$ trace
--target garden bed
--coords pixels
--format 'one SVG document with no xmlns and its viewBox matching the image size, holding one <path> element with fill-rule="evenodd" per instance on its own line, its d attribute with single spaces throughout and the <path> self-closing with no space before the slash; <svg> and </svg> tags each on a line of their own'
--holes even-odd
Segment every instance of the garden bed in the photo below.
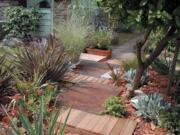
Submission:
<svg viewBox="0 0 180 135">
<path fill-rule="evenodd" d="M 129 100 L 125 100 L 125 104 L 128 113 L 127 118 L 137 121 L 138 123 L 134 133 L 132 134 L 135 135 L 146 135 L 144 134 L 153 135 L 166 135 L 167 133 L 168 132 L 164 129 L 157 127 L 153 122 L 147 121 L 141 117 L 137 115 L 136 110 L 132 105 L 130 101 Z M 168 80 L 166 75 L 161 75 L 152 70 L 150 70 L 149 73 L 149 83 L 140 88 L 144 93 L 148 94 L 155 93 L 159 93 L 163 94 L 166 100 L 169 101 L 170 101 L 170 97 L 168 97 L 164 94 L 166 94 L 167 86 L 168 83 L 167 82 Z M 122 96 L 124 97 L 126 93 L 126 89 L 121 89 L 123 90 L 120 96 Z M 124 86 L 126 84 L 125 82 Z"/>
</svg>

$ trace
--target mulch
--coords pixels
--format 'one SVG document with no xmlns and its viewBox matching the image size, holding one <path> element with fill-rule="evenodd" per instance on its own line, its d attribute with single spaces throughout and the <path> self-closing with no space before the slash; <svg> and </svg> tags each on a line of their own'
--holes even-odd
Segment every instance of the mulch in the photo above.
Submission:
<svg viewBox="0 0 180 135">
<path fill-rule="evenodd" d="M 138 123 L 133 135 L 166 135 L 167 133 L 168 132 L 164 129 L 160 128 L 153 123 L 154 122 L 148 121 L 147 121 L 141 117 L 140 117 L 136 114 L 136 110 L 133 107 L 129 100 L 125 100 L 125 105 L 127 109 L 127 114 L 128 112 L 127 118 L 137 121 Z M 167 96 L 166 97 L 168 81 L 168 76 L 166 75 L 160 75 L 154 71 L 152 70 L 150 70 L 149 73 L 149 80 L 148 84 L 141 87 L 140 90 L 147 94 L 154 93 L 159 93 L 163 94 L 166 100 L 169 101 L 171 100 L 171 98 Z M 126 91 L 127 90 L 121 89 L 122 90 L 123 90 L 122 94 L 119 96 L 124 96 Z"/>
</svg>

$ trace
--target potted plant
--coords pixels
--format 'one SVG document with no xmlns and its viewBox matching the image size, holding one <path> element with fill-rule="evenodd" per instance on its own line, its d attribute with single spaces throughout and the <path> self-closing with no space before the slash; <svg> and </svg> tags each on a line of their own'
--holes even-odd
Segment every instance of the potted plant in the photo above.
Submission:
<svg viewBox="0 0 180 135">
<path fill-rule="evenodd" d="M 111 58 L 112 54 L 112 50 L 110 45 L 111 43 L 111 37 L 109 33 L 107 32 L 92 32 L 91 35 L 90 33 L 86 39 L 86 42 L 88 47 L 86 48 L 86 52 L 90 54 L 93 54 L 102 56 L 106 56 L 106 58 Z"/>
</svg>

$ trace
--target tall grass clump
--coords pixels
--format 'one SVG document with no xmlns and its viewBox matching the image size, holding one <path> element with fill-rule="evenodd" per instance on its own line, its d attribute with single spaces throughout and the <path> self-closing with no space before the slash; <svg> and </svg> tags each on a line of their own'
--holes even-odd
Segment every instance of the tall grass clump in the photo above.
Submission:
<svg viewBox="0 0 180 135">
<path fill-rule="evenodd" d="M 127 71 L 131 69 L 136 69 L 137 63 L 137 59 L 135 58 L 128 60 L 125 61 L 125 59 L 122 63 L 122 67 L 123 67 L 125 71 Z"/>
<path fill-rule="evenodd" d="M 75 21 L 75 20 L 71 18 L 69 21 L 63 22 L 58 26 L 57 27 L 57 33 L 58 37 L 62 42 L 65 48 L 65 50 L 67 54 L 71 59 L 71 62 L 74 63 L 78 62 L 79 61 L 79 57 L 80 55 L 86 47 L 86 44 L 85 39 L 87 35 L 89 26 Z"/>
</svg>

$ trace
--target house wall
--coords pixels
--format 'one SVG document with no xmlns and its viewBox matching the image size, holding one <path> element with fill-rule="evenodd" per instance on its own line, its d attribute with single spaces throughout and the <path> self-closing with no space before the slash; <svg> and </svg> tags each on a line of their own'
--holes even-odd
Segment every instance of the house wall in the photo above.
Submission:
<svg viewBox="0 0 180 135">
<path fill-rule="evenodd" d="M 68 8 L 67 10 L 68 6 L 68 3 L 65 1 L 62 1 L 58 2 L 54 2 L 54 26 L 58 25 L 59 23 L 67 19 Z"/>
<path fill-rule="evenodd" d="M 66 20 L 67 16 L 67 4 L 68 6 L 67 2 L 63 1 L 59 1 L 61 2 L 54 2 L 54 20 L 55 24 L 60 24 L 58 23 L 64 20 Z M 10 6 L 14 6 L 18 5 L 18 2 L 17 1 L 7 0 L 0 0 L 0 20 L 2 20 L 6 17 L 4 17 L 4 12 L 6 8 Z"/>
</svg>

